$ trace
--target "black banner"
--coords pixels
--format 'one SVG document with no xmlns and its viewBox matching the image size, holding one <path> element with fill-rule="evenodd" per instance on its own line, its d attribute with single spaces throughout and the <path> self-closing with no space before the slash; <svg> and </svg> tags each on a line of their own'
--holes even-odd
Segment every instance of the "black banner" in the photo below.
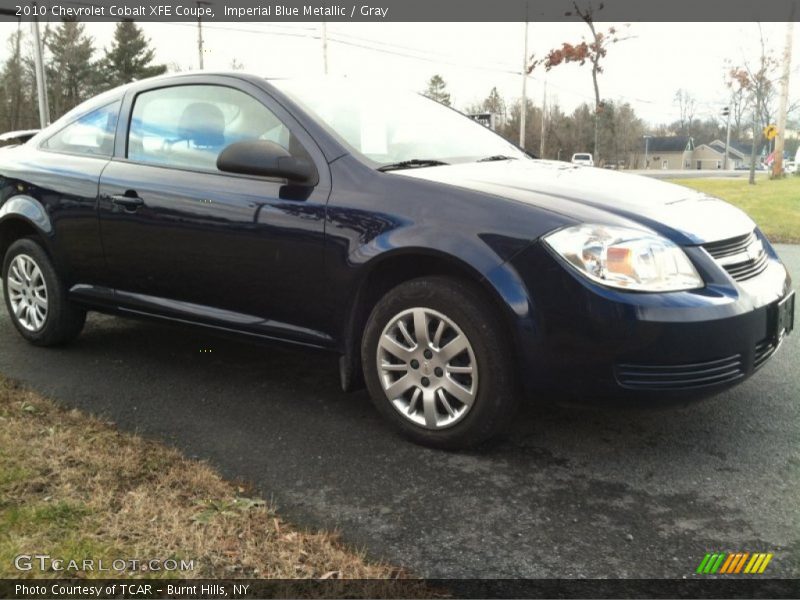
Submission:
<svg viewBox="0 0 800 600">
<path fill-rule="evenodd" d="M 439 579 L 419 580 L 144 580 L 121 579 L 0 580 L 0 598 L 20 599 L 135 598 L 143 599 L 160 598 L 190 599 L 199 598 L 488 598 L 788 598 L 800 598 L 800 580 L 753 578 L 720 578 L 711 577 L 678 580 L 660 579 L 596 580 L 524 580 L 520 579 L 472 580 Z"/>
<path fill-rule="evenodd" d="M 729 0 L 725 2 L 685 0 L 522 0 L 365 0 L 358 2 L 347 0 L 206 0 L 199 2 L 193 0 L 0 0 L 0 21 L 23 20 L 58 21 L 62 19 L 76 19 L 84 22 L 129 20 L 158 22 L 163 21 L 254 22 L 328 21 L 333 22 L 511 22 L 529 20 L 533 22 L 575 21 L 577 6 L 582 12 L 591 8 L 595 21 L 616 22 L 730 22 L 799 20 L 800 11 L 795 8 L 798 0 L 771 0 L 764 2 L 749 0 Z"/>
</svg>

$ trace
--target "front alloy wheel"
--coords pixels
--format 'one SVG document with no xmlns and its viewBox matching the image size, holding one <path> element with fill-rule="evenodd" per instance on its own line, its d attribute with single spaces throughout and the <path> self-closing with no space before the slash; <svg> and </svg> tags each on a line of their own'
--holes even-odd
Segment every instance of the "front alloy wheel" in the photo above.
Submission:
<svg viewBox="0 0 800 600">
<path fill-rule="evenodd" d="M 517 406 L 518 392 L 514 361 L 507 326 L 498 307 L 477 283 L 444 276 L 429 276 L 405 282 L 388 291 L 375 305 L 367 321 L 362 340 L 361 357 L 365 381 L 376 408 L 403 434 L 417 443 L 439 448 L 458 449 L 476 445 L 500 433 L 509 423 Z"/>
<path fill-rule="evenodd" d="M 415 424 L 430 429 L 440 429 L 454 425 L 466 416 L 476 399 L 478 387 L 478 368 L 473 349 L 465 333 L 448 316 L 428 308 L 416 307 L 397 314 L 383 330 L 378 346 L 377 366 L 384 392 L 401 415 Z"/>
</svg>

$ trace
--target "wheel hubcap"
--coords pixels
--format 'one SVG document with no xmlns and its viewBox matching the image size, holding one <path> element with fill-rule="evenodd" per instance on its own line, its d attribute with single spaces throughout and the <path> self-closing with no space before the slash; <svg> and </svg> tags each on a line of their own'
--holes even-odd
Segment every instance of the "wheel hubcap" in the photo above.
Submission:
<svg viewBox="0 0 800 600">
<path fill-rule="evenodd" d="M 463 331 L 445 315 L 428 308 L 414 308 L 402 312 L 391 319 L 383 331 L 378 345 L 377 362 L 380 380 L 387 397 L 400 414 L 417 425 L 430 429 L 439 429 L 451 426 L 463 419 L 474 404 L 478 387 L 478 369 L 472 346 Z"/>
<path fill-rule="evenodd" d="M 10 264 L 6 282 L 8 289 L 12 313 L 19 324 L 28 331 L 36 332 L 42 329 L 46 321 L 48 310 L 48 293 L 46 284 L 41 270 L 32 257 L 25 255 L 18 255 Z"/>
</svg>

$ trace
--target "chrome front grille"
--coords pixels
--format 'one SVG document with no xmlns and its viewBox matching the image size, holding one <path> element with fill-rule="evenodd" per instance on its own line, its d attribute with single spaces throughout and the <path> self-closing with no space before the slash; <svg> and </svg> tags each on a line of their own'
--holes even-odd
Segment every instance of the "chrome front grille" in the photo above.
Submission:
<svg viewBox="0 0 800 600">
<path fill-rule="evenodd" d="M 704 244 L 703 247 L 731 276 L 735 281 L 743 281 L 755 277 L 766 269 L 768 262 L 768 255 L 764 249 L 762 241 L 756 236 L 754 231 L 748 234 L 716 242 Z"/>
<path fill-rule="evenodd" d="M 753 232 L 743 235 L 716 242 L 708 243 L 703 246 L 715 259 L 719 259 L 745 252 L 747 247 L 757 238 Z"/>
<path fill-rule="evenodd" d="M 665 390 L 676 390 L 697 388 L 731 382 L 744 376 L 744 368 L 741 355 L 737 354 L 721 359 L 695 363 L 668 365 L 629 364 L 618 364 L 615 369 L 616 378 L 621 386 L 634 389 Z"/>
</svg>

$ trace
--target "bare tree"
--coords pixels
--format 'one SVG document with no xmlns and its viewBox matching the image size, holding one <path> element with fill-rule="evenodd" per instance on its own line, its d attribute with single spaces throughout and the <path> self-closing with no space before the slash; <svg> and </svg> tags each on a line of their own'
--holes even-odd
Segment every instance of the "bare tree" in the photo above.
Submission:
<svg viewBox="0 0 800 600">
<path fill-rule="evenodd" d="M 2 94 L 2 122 L 0 122 L 0 128 L 13 130 L 21 128 L 25 120 L 24 115 L 29 104 L 28 99 L 25 92 L 28 88 L 22 52 L 22 32 L 20 28 L 10 36 L 8 42 L 10 56 L 5 62 L 0 73 L 0 94 Z"/>
<path fill-rule="evenodd" d="M 543 64 L 548 71 L 552 68 L 561 64 L 573 62 L 582 65 L 590 62 L 595 101 L 594 120 L 594 162 L 599 163 L 598 142 L 598 118 L 603 109 L 603 103 L 601 99 L 598 80 L 598 75 L 603 72 L 602 60 L 607 55 L 608 47 L 629 37 L 620 37 L 616 27 L 610 27 L 605 31 L 600 31 L 595 25 L 595 13 L 603 8 L 602 2 L 595 7 L 590 1 L 582 8 L 577 1 L 573 1 L 573 11 L 566 13 L 567 17 L 573 14 L 582 20 L 588 26 L 591 35 L 589 40 L 584 39 L 578 45 L 565 42 L 559 47 L 550 50 L 544 58 L 536 60 L 532 55 L 529 65 L 528 73 L 532 72 L 539 64 Z"/>
<path fill-rule="evenodd" d="M 729 73 L 730 86 L 734 91 L 739 90 L 746 94 L 748 104 L 752 110 L 752 140 L 749 183 L 755 185 L 755 160 L 758 147 L 763 138 L 760 126 L 764 127 L 769 124 L 771 116 L 771 102 L 774 92 L 772 80 L 778 61 L 767 51 L 762 31 L 759 23 L 760 43 L 761 49 L 757 64 L 753 65 L 748 61 L 744 61 L 742 66 L 732 68 Z"/>
<path fill-rule="evenodd" d="M 731 118 L 733 122 L 734 138 L 741 139 L 743 122 L 747 108 L 747 95 L 744 89 L 740 87 L 728 84 L 733 88 L 732 93 L 730 111 L 731 109 Z"/>
<path fill-rule="evenodd" d="M 678 103 L 680 114 L 680 125 L 681 133 L 690 137 L 695 116 L 696 104 L 694 97 L 686 89 L 678 89 L 675 94 L 674 99 Z"/>
</svg>

